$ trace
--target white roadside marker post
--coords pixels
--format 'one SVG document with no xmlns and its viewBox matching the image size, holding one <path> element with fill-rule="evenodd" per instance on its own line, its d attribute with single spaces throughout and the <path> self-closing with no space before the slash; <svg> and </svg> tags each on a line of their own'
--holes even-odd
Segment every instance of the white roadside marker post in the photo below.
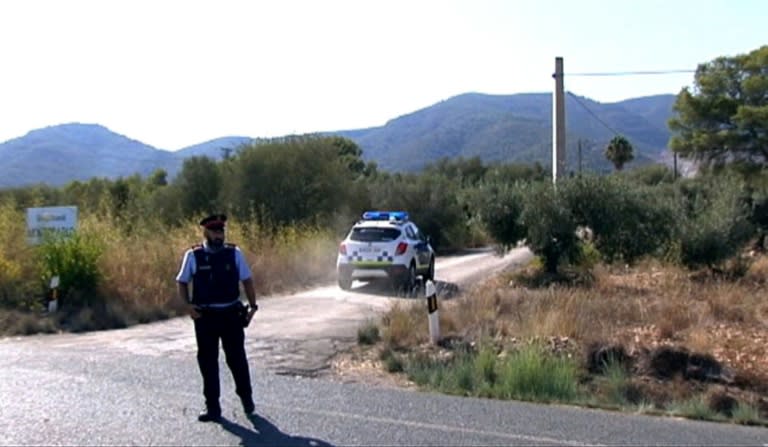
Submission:
<svg viewBox="0 0 768 447">
<path fill-rule="evenodd" d="M 436 289 L 434 282 L 431 280 L 426 280 L 425 291 L 427 300 L 428 318 L 430 338 L 432 344 L 437 344 L 440 339 L 439 316 Z"/>
<path fill-rule="evenodd" d="M 58 306 L 57 295 L 57 289 L 59 285 L 60 281 L 59 276 L 52 276 L 50 283 L 51 295 L 51 299 L 48 304 L 48 312 L 52 313 L 56 311 Z"/>
</svg>

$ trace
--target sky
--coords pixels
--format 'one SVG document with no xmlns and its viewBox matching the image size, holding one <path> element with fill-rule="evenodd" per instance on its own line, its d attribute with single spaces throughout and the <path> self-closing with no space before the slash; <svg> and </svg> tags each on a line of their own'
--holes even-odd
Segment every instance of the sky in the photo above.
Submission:
<svg viewBox="0 0 768 447">
<path fill-rule="evenodd" d="M 584 73 L 691 70 L 718 57 L 745 54 L 768 43 L 768 1 L 760 0 L 187 0 L 6 0 L 0 2 L 0 142 L 22 136 L 34 129 L 75 122 L 103 125 L 115 132 L 164 150 L 176 150 L 224 136 L 273 137 L 294 134 L 373 127 L 460 94 L 472 92 L 500 95 L 553 91 L 555 57 L 564 58 L 565 90 L 603 102 L 664 93 L 674 94 L 693 83 L 693 73 L 636 76 L 578 76 Z"/>
</svg>

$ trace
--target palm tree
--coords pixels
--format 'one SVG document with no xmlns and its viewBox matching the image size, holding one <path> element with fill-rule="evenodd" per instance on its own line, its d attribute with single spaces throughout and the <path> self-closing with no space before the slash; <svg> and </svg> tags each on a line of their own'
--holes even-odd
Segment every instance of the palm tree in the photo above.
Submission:
<svg viewBox="0 0 768 447">
<path fill-rule="evenodd" d="M 617 171 L 621 171 L 626 163 L 630 162 L 634 159 L 633 148 L 630 142 L 624 137 L 620 135 L 616 135 L 608 144 L 604 152 L 605 156 L 615 167 Z"/>
</svg>

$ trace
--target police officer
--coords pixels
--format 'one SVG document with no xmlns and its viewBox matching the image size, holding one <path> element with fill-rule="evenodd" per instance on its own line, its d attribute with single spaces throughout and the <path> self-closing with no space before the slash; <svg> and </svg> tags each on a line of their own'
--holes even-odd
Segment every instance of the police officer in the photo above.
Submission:
<svg viewBox="0 0 768 447">
<path fill-rule="evenodd" d="M 199 222 L 203 228 L 204 242 L 189 249 L 184 254 L 179 272 L 176 277 L 179 297 L 188 305 L 188 312 L 194 323 L 197 346 L 197 359 L 203 382 L 203 392 L 206 408 L 198 417 L 200 422 L 219 421 L 221 417 L 218 355 L 220 338 L 226 358 L 226 362 L 233 376 L 237 392 L 246 414 L 251 414 L 255 409 L 252 394 L 250 375 L 244 344 L 244 311 L 249 321 L 257 308 L 251 271 L 238 246 L 224 242 L 225 234 L 226 214 L 213 214 Z M 243 287 L 251 308 L 245 308 L 240 299 L 240 281 Z M 189 287 L 192 282 L 192 295 L 190 300 Z"/>
</svg>

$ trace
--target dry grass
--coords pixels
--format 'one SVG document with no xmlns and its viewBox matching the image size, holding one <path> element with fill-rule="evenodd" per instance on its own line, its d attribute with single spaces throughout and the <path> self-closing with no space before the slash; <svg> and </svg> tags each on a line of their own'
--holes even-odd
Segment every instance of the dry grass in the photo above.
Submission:
<svg viewBox="0 0 768 447">
<path fill-rule="evenodd" d="M 330 232 L 310 227 L 285 227 L 273 233 L 254 224 L 240 225 L 234 222 L 229 228 L 228 239 L 238 244 L 243 251 L 252 269 L 259 293 L 268 294 L 299 290 L 313 284 L 330 281 L 335 278 L 335 264 L 338 242 Z"/>
<path fill-rule="evenodd" d="M 66 314 L 45 322 L 46 328 L 51 324 L 66 330 L 86 330 L 118 327 L 165 318 L 179 314 L 182 308 L 176 297 L 175 277 L 184 251 L 191 246 L 202 241 L 202 232 L 194 222 L 181 228 L 168 229 L 149 218 L 130 232 L 123 231 L 119 221 L 110 216 L 80 215 L 78 232 L 88 238 L 98 240 L 105 249 L 97 267 L 102 277 L 95 306 L 81 309 L 66 309 Z M 330 281 L 334 278 L 337 242 L 330 232 L 310 227 L 296 227 L 268 230 L 252 222 L 232 221 L 226 238 L 241 248 L 253 272 L 258 295 L 273 294 L 293 291 L 318 283 Z M 0 253 L 0 312 L 9 316 L 8 309 L 29 309 L 28 318 L 7 320 L 19 323 L 2 325 L 0 334 L 15 334 L 35 332 L 34 325 L 27 320 L 39 320 L 47 291 L 38 270 L 35 247 L 26 246 L 23 214 L 9 206 L 0 205 L 0 243 L 4 248 Z"/>
<path fill-rule="evenodd" d="M 386 345 L 395 349 L 400 349 L 408 347 L 420 345 L 428 340 L 428 334 L 414 329 L 417 328 L 424 328 L 425 315 L 422 307 L 405 304 L 396 303 L 388 312 L 383 321 L 384 328 L 382 338 Z"/>
<path fill-rule="evenodd" d="M 501 275 L 475 288 L 459 298 L 441 302 L 442 334 L 449 339 L 457 338 L 476 343 L 490 339 L 503 347 L 533 339 L 549 340 L 551 345 L 569 346 L 569 352 L 587 353 L 589 345 L 619 346 L 636 359 L 665 347 L 711 357 L 724 368 L 723 379 L 733 378 L 726 386 L 728 395 L 741 402 L 763 402 L 762 411 L 768 412 L 768 303 L 765 299 L 768 285 L 768 257 L 755 258 L 741 278 L 689 271 L 655 261 L 647 261 L 631 268 L 595 266 L 589 286 L 570 286 L 553 283 L 546 287 L 534 288 L 522 287 L 521 275 L 534 275 L 536 268 Z M 637 402 L 648 401 L 662 409 L 673 397 L 677 402 L 696 398 L 714 384 L 673 376 L 672 381 L 638 377 L 628 382 Z M 389 342 L 397 346 L 414 348 L 425 343 L 426 331 L 422 307 L 417 305 L 413 311 L 420 316 L 415 319 L 408 309 L 397 308 L 384 319 L 384 332 L 389 334 Z M 634 374 L 646 374 L 637 366 Z"/>
</svg>

